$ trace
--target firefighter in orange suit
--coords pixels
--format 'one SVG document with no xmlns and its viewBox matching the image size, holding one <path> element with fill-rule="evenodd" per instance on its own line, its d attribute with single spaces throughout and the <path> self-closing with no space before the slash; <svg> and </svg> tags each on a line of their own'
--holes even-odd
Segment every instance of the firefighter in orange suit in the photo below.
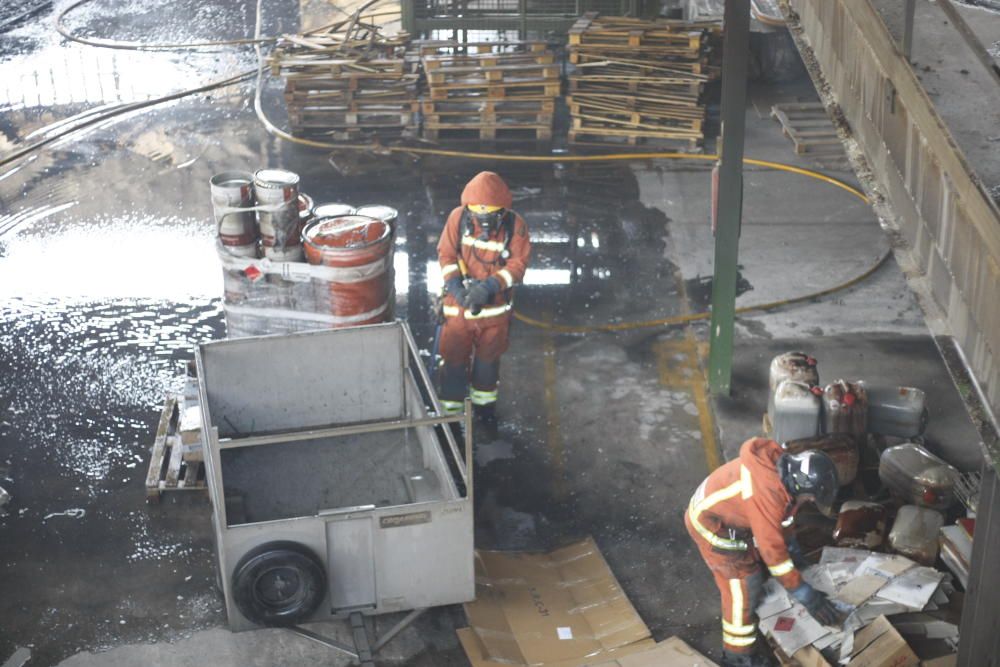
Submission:
<svg viewBox="0 0 1000 667">
<path fill-rule="evenodd" d="M 722 598 L 723 667 L 762 667 L 772 664 L 769 658 L 756 650 L 757 630 L 755 613 L 764 580 L 764 566 L 822 625 L 836 622 L 837 612 L 824 594 L 805 583 L 798 568 L 806 564 L 794 537 L 786 543 L 783 528 L 791 525 L 795 510 L 803 502 L 814 502 L 822 512 L 829 514 L 838 489 L 837 473 L 832 460 L 819 450 L 789 455 L 776 441 L 755 437 L 742 444 L 738 458 L 715 470 L 697 489 L 685 514 L 685 523 L 703 558 L 714 576 Z"/>
<path fill-rule="evenodd" d="M 514 287 L 522 281 L 530 256 L 530 239 L 525 221 L 512 210 L 512 194 L 505 182 L 494 172 L 481 172 L 468 182 L 461 195 L 461 205 L 450 213 L 438 244 L 438 256 L 445 288 L 443 307 L 444 323 L 440 334 L 439 351 L 442 362 L 439 373 L 439 391 L 444 409 L 453 412 L 461 410 L 464 399 L 470 396 L 477 417 L 495 432 L 500 357 L 507 350 Z"/>
</svg>

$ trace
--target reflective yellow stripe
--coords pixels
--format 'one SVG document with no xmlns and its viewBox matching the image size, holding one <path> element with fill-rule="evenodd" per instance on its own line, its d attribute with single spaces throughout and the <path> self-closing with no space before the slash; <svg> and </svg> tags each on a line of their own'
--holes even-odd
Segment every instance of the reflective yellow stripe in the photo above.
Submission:
<svg viewBox="0 0 1000 667">
<path fill-rule="evenodd" d="M 472 246 L 478 249 L 486 250 L 496 252 L 502 252 L 506 247 L 504 243 L 496 241 L 486 241 L 468 236 L 463 236 L 462 240 L 462 244 Z"/>
<path fill-rule="evenodd" d="M 489 391 L 484 391 L 472 389 L 470 393 L 471 402 L 475 405 L 486 405 L 497 402 L 498 394 L 497 390 Z"/>
<path fill-rule="evenodd" d="M 791 572 L 795 568 L 793 560 L 789 559 L 776 565 L 767 567 L 771 574 L 776 577 L 781 577 Z"/>
<path fill-rule="evenodd" d="M 746 466 L 741 464 L 740 469 L 740 480 L 742 487 L 742 499 L 746 500 L 752 497 L 753 493 L 752 484 L 752 478 L 749 470 Z"/>
<path fill-rule="evenodd" d="M 459 401 L 441 400 L 440 402 L 442 407 L 446 413 L 454 413 L 462 411 L 464 407 L 464 402 Z"/>
<path fill-rule="evenodd" d="M 722 622 L 722 626 L 725 633 L 735 635 L 741 635 L 745 636 L 754 634 L 756 631 L 756 625 L 752 624 L 750 625 L 739 625 L 730 623 L 723 619 Z"/>
<path fill-rule="evenodd" d="M 503 304 L 505 305 L 485 308 L 482 308 L 478 314 L 474 314 L 469 310 L 455 306 L 447 305 L 442 308 L 446 317 L 456 317 L 463 314 L 464 309 L 464 319 L 481 319 L 499 316 L 508 313 L 512 308 L 512 304 Z"/>
<path fill-rule="evenodd" d="M 723 642 L 731 646 L 745 647 L 753 645 L 756 641 L 756 636 L 746 637 L 734 636 L 724 632 L 723 635 Z"/>
<path fill-rule="evenodd" d="M 739 579 L 730 579 L 729 581 L 732 600 L 732 613 L 731 618 L 734 623 L 740 623 L 743 619 L 743 611 L 744 603 L 742 587 L 742 581 Z"/>
<path fill-rule="evenodd" d="M 502 269 L 496 274 L 502 277 L 508 288 L 513 287 L 514 283 L 513 277 L 508 270 Z"/>
<path fill-rule="evenodd" d="M 458 264 L 450 264 L 442 267 L 442 278 L 446 279 L 451 273 L 456 272 L 460 270 Z"/>
<path fill-rule="evenodd" d="M 743 488 L 742 480 L 715 492 L 704 498 L 700 497 L 704 494 L 704 482 L 692 498 L 689 508 L 689 514 L 692 524 L 700 535 L 707 541 L 715 547 L 723 550 L 744 551 L 748 549 L 746 541 L 723 538 L 711 532 L 700 523 L 699 517 L 702 512 L 712 507 L 716 504 L 740 494 Z"/>
</svg>

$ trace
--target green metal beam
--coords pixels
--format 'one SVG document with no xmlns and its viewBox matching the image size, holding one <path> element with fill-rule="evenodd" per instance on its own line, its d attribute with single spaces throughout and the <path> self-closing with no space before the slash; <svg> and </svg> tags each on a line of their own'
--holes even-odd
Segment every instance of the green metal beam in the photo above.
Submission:
<svg viewBox="0 0 1000 667">
<path fill-rule="evenodd" d="M 721 110 L 722 132 L 720 139 L 718 170 L 717 207 L 709 364 L 709 389 L 714 394 L 726 394 L 730 392 L 734 342 L 734 330 L 738 251 L 742 212 L 743 184 L 742 164 L 744 148 L 747 84 L 747 64 L 749 53 L 750 0 L 726 0 L 724 12 L 724 31 Z"/>
</svg>

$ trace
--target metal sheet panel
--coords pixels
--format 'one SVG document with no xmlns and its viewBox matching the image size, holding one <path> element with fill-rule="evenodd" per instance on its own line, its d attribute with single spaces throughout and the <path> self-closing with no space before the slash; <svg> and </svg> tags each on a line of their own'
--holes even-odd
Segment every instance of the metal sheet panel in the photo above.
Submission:
<svg viewBox="0 0 1000 667">
<path fill-rule="evenodd" d="M 330 595 L 331 607 L 335 613 L 341 610 L 374 607 L 376 603 L 375 563 L 373 554 L 372 521 L 370 517 L 329 521 L 326 526 L 327 542 L 327 572 Z"/>
<path fill-rule="evenodd" d="M 272 431 L 295 430 L 332 424 L 403 418 L 403 335 L 398 324 L 376 326 L 212 342 L 200 347 L 212 426 L 217 427 L 222 437 Z"/>
</svg>

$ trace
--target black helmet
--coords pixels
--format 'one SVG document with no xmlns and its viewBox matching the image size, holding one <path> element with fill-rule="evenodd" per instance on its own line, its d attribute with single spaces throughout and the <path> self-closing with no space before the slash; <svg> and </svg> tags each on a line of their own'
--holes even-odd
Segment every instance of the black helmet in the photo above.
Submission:
<svg viewBox="0 0 1000 667">
<path fill-rule="evenodd" d="M 830 457 L 822 451 L 809 450 L 794 454 L 784 454 L 778 459 L 777 466 L 783 484 L 790 495 L 797 498 L 802 495 L 810 495 L 820 511 L 829 516 L 839 487 L 838 475 L 835 465 Z"/>
</svg>

